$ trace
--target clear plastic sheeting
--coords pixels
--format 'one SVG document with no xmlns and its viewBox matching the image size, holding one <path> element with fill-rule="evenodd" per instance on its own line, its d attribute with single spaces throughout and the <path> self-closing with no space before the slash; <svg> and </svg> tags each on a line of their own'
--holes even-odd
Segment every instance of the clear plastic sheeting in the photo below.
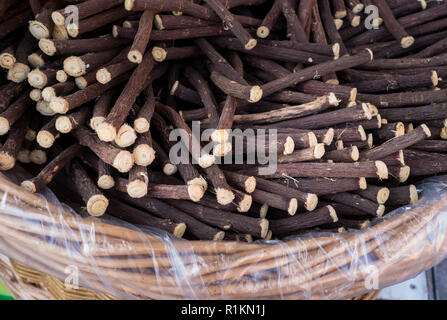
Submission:
<svg viewBox="0 0 447 320">
<path fill-rule="evenodd" d="M 177 240 L 160 231 L 133 225 L 114 219 L 85 218 L 78 215 L 67 206 L 59 203 L 49 190 L 40 195 L 28 193 L 2 175 L 0 179 L 0 252 L 5 255 L 29 267 L 60 279 L 69 287 L 85 287 L 123 299 L 343 299 L 363 294 L 409 279 L 443 260 L 447 255 L 447 177 L 430 178 L 419 185 L 420 199 L 416 204 L 395 211 L 366 229 L 338 234 L 318 233 L 292 238 L 285 242 L 275 241 L 248 243 Z"/>
</svg>

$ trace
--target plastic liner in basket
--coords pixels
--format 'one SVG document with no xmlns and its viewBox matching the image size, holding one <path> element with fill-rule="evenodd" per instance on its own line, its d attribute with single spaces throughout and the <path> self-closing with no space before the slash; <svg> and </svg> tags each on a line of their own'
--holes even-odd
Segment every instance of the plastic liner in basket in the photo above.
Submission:
<svg viewBox="0 0 447 320">
<path fill-rule="evenodd" d="M 29 267 L 62 280 L 68 288 L 78 285 L 122 299 L 344 299 L 382 288 L 408 279 L 442 261 L 447 255 L 447 176 L 427 179 L 419 185 L 420 199 L 416 204 L 399 209 L 387 215 L 385 219 L 375 221 L 370 228 L 338 234 L 318 233 L 291 238 L 286 241 L 273 241 L 249 243 L 198 241 L 190 241 L 175 239 L 163 232 L 129 224 L 113 219 L 82 218 L 65 205 L 59 203 L 48 189 L 41 195 L 28 193 L 13 183 L 15 177 L 0 176 L 0 252 Z"/>
</svg>

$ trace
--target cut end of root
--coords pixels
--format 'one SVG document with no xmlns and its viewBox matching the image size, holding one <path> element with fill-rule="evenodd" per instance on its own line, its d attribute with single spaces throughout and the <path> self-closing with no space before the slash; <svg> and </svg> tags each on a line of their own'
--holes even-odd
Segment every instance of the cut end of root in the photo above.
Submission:
<svg viewBox="0 0 447 320">
<path fill-rule="evenodd" d="M 29 96 L 31 99 L 32 100 L 36 102 L 42 99 L 42 91 L 39 89 L 33 89 L 32 91 L 31 89 Z"/>
<path fill-rule="evenodd" d="M 244 186 L 245 192 L 250 193 L 254 192 L 256 188 L 256 178 L 252 176 L 249 176 L 245 181 Z"/>
<path fill-rule="evenodd" d="M 367 119 L 367 120 L 371 120 L 372 118 L 372 114 L 371 110 L 367 104 L 363 103 L 362 104 L 362 108 L 364 112 Z"/>
<path fill-rule="evenodd" d="M 114 140 L 117 134 L 117 132 L 114 126 L 106 122 L 102 122 L 97 128 L 96 131 L 98 135 L 98 136 L 101 141 L 110 142 Z"/>
<path fill-rule="evenodd" d="M 353 161 L 355 161 L 355 162 L 359 160 L 359 156 L 360 154 L 357 146 L 352 146 L 351 149 L 351 154 L 350 154 Z"/>
<path fill-rule="evenodd" d="M 48 39 L 40 39 L 39 42 L 39 47 L 46 55 L 50 56 L 54 56 L 56 52 L 57 51 L 53 41 Z"/>
<path fill-rule="evenodd" d="M 310 193 L 307 196 L 305 204 L 305 208 L 309 211 L 314 211 L 318 204 L 318 197 L 316 194 Z"/>
<path fill-rule="evenodd" d="M 15 165 L 15 158 L 11 155 L 8 153 L 4 152 L 0 152 L 0 170 L 2 171 L 6 171 L 12 169 Z"/>
<path fill-rule="evenodd" d="M 62 26 L 55 25 L 53 29 L 52 35 L 53 39 L 58 40 L 68 40 L 69 38 L 69 36 L 65 26 L 62 25 Z"/>
<path fill-rule="evenodd" d="M 337 30 L 341 30 L 340 29 L 343 25 L 343 20 L 341 19 L 334 19 L 334 22 Z"/>
<path fill-rule="evenodd" d="M 335 130 L 333 128 L 329 128 L 324 136 L 323 140 L 322 142 L 326 145 L 331 145 L 334 139 L 335 134 Z"/>
<path fill-rule="evenodd" d="M 220 231 L 214 235 L 213 239 L 214 241 L 218 241 L 223 240 L 225 236 L 225 232 L 224 231 Z"/>
<path fill-rule="evenodd" d="M 447 140 L 447 127 L 445 127 L 441 129 L 441 131 L 440 135 L 441 139 L 446 140 Z"/>
<path fill-rule="evenodd" d="M 148 191 L 148 189 L 147 185 L 144 181 L 137 179 L 136 180 L 129 182 L 127 186 L 127 191 L 128 195 L 132 198 L 141 198 L 147 195 Z"/>
<path fill-rule="evenodd" d="M 159 30 L 163 30 L 164 28 L 163 23 L 161 18 L 158 14 L 154 16 L 154 23 L 155 27 Z"/>
<path fill-rule="evenodd" d="M 19 163 L 27 164 L 31 163 L 30 156 L 30 151 L 26 149 L 21 149 L 18 153 L 16 159 L 17 157 L 17 161 L 21 162 Z"/>
<path fill-rule="evenodd" d="M 58 70 L 56 73 L 56 80 L 61 83 L 63 83 L 67 81 L 68 80 L 68 76 L 66 72 L 62 70 Z"/>
<path fill-rule="evenodd" d="M 131 11 L 132 10 L 134 6 L 134 2 L 136 1 L 132 0 L 125 0 L 124 3 L 125 9 L 129 11 Z"/>
<path fill-rule="evenodd" d="M 289 136 L 286 138 L 286 142 L 284 144 L 284 149 L 283 153 L 284 155 L 288 155 L 292 154 L 295 148 L 295 144 L 293 139 Z"/>
<path fill-rule="evenodd" d="M 44 130 L 42 130 L 38 132 L 36 139 L 39 145 L 42 147 L 47 149 L 52 147 L 54 143 L 56 138 L 55 137 L 51 132 Z"/>
<path fill-rule="evenodd" d="M 205 193 L 205 191 L 202 187 L 201 185 L 196 184 L 192 184 L 188 186 L 187 191 L 188 189 L 188 194 L 190 198 L 191 201 L 197 202 L 201 200 Z"/>
<path fill-rule="evenodd" d="M 16 63 L 16 59 L 12 54 L 8 53 L 2 53 L 0 57 L 0 67 L 4 68 L 5 69 L 9 69 L 13 68 L 14 64 Z"/>
<path fill-rule="evenodd" d="M 308 132 L 309 146 L 310 147 L 315 147 L 318 143 L 318 141 L 316 135 L 312 132 Z"/>
<path fill-rule="evenodd" d="M 385 211 L 385 206 L 382 204 L 381 203 L 378 207 L 377 212 L 376 210 L 376 215 L 379 219 L 380 218 L 384 215 Z"/>
<path fill-rule="evenodd" d="M 86 69 L 87 67 L 85 63 L 80 57 L 75 56 L 71 56 L 67 58 L 66 58 L 63 63 L 63 68 L 65 72 L 69 75 L 73 77 L 78 77 L 83 75 L 86 73 Z"/>
<path fill-rule="evenodd" d="M 431 73 L 431 78 L 433 86 L 436 87 L 439 83 L 439 78 L 437 72 L 433 70 Z"/>
<path fill-rule="evenodd" d="M 92 117 L 90 121 L 90 127 L 95 131 L 96 131 L 99 125 L 104 122 L 106 118 L 104 117 Z"/>
<path fill-rule="evenodd" d="M 55 12 L 52 12 L 51 17 L 53 21 L 56 25 L 62 26 L 65 25 L 65 19 L 64 15 L 57 11 L 53 11 Z"/>
<path fill-rule="evenodd" d="M 163 173 L 166 175 L 171 176 L 169 175 L 174 175 L 177 171 L 178 170 L 177 166 L 171 163 L 166 163 L 163 167 Z"/>
<path fill-rule="evenodd" d="M 91 215 L 97 217 L 101 216 L 106 212 L 109 202 L 107 198 L 103 195 L 94 195 L 88 200 L 87 205 L 87 212 Z"/>
<path fill-rule="evenodd" d="M 227 142 L 226 143 L 220 144 L 216 144 L 213 148 L 213 156 L 216 157 L 223 157 L 227 154 L 232 151 L 232 144 Z"/>
<path fill-rule="evenodd" d="M 266 239 L 269 232 L 269 223 L 267 219 L 261 219 L 260 223 L 259 224 L 261 228 L 261 232 L 260 234 L 262 239 Z"/>
<path fill-rule="evenodd" d="M 42 23 L 38 21 L 34 20 L 29 22 L 29 30 L 32 35 L 37 39 L 49 38 L 50 36 L 50 32 L 48 28 Z"/>
<path fill-rule="evenodd" d="M 334 56 L 334 60 L 335 60 L 339 59 L 340 55 L 340 44 L 338 43 L 336 43 L 332 45 L 332 49 Z"/>
<path fill-rule="evenodd" d="M 37 190 L 35 185 L 32 181 L 26 180 L 22 182 L 21 185 L 23 188 L 32 193 L 35 193 Z"/>
<path fill-rule="evenodd" d="M 399 177 L 398 175 L 399 182 L 403 183 L 407 181 L 410 175 L 410 172 L 411 170 L 409 166 L 404 166 L 400 168 L 399 173 Z"/>
<path fill-rule="evenodd" d="M 115 138 L 115 142 L 119 147 L 124 148 L 128 147 L 134 144 L 137 138 L 137 136 L 134 129 L 130 126 L 127 124 L 123 124 L 120 128 L 117 133 Z"/>
<path fill-rule="evenodd" d="M 166 50 L 160 47 L 156 46 L 154 46 L 151 52 L 153 57 L 155 61 L 160 62 L 164 61 L 166 59 L 167 55 L 167 54 Z"/>
<path fill-rule="evenodd" d="M 56 96 L 56 94 L 55 90 L 51 87 L 47 87 L 42 90 L 41 94 L 44 101 L 50 102 L 52 98 Z"/>
<path fill-rule="evenodd" d="M 141 63 L 143 58 L 143 54 L 140 51 L 136 50 L 130 50 L 127 57 L 128 57 L 128 60 L 133 63 L 139 64 Z"/>
<path fill-rule="evenodd" d="M 370 55 L 370 60 L 372 61 L 374 58 L 374 54 L 372 50 L 368 48 L 366 48 L 366 49 Z"/>
<path fill-rule="evenodd" d="M 313 155 L 315 159 L 320 159 L 324 156 L 325 152 L 325 147 L 323 143 L 318 143 L 314 148 Z"/>
<path fill-rule="evenodd" d="M 134 164 L 134 160 L 133 156 L 129 151 L 125 151 L 123 150 L 118 153 L 113 162 L 112 166 L 118 170 L 118 171 L 123 173 L 128 172 L 130 171 Z"/>
<path fill-rule="evenodd" d="M 367 188 L 367 183 L 366 178 L 362 177 L 360 178 L 359 179 L 359 188 L 362 190 L 366 190 Z"/>
<path fill-rule="evenodd" d="M 357 128 L 358 131 L 360 135 L 361 139 L 361 141 L 366 141 L 367 139 L 367 135 L 362 125 L 359 125 Z"/>
<path fill-rule="evenodd" d="M 250 90 L 250 96 L 248 101 L 252 103 L 257 102 L 262 99 L 263 93 L 262 88 L 259 86 L 252 86 Z"/>
<path fill-rule="evenodd" d="M 421 124 L 420 126 L 424 132 L 426 136 L 427 137 L 431 137 L 431 132 L 427 125 L 425 124 Z"/>
<path fill-rule="evenodd" d="M 353 13 L 355 13 L 355 14 L 359 13 L 363 10 L 364 6 L 364 5 L 360 3 L 356 5 L 352 8 Z"/>
<path fill-rule="evenodd" d="M 359 26 L 361 21 L 361 17 L 357 15 L 356 16 L 355 15 L 351 21 L 351 26 L 353 27 L 357 27 Z"/>
<path fill-rule="evenodd" d="M 107 190 L 112 189 L 115 185 L 115 181 L 112 176 L 108 175 L 102 175 L 98 178 L 97 183 L 98 187 L 102 189 Z"/>
<path fill-rule="evenodd" d="M 410 204 L 413 204 L 417 202 L 418 200 L 418 194 L 417 189 L 415 185 L 411 185 L 409 186 L 410 200 Z"/>
<path fill-rule="evenodd" d="M 340 100 L 338 100 L 335 94 L 331 92 L 331 93 L 328 94 L 328 101 L 331 106 L 338 106 L 340 102 Z"/>
<path fill-rule="evenodd" d="M 136 132 L 141 134 L 142 133 L 148 132 L 150 128 L 150 124 L 147 120 L 146 118 L 137 118 L 134 122 L 134 129 Z"/>
<path fill-rule="evenodd" d="M 218 203 L 222 205 L 227 205 L 233 202 L 233 201 L 235 197 L 234 193 L 230 190 L 221 188 L 216 188 L 216 195 Z"/>
<path fill-rule="evenodd" d="M 334 223 L 338 221 L 338 217 L 336 213 L 336 210 L 330 205 L 326 206 L 326 207 L 328 210 L 333 222 L 334 222 Z"/>
<path fill-rule="evenodd" d="M 204 189 L 202 190 L 207 190 L 208 186 L 206 180 L 201 176 L 199 177 L 198 177 L 188 181 L 187 184 L 190 185 L 197 184 L 195 185 L 199 185 Z"/>
<path fill-rule="evenodd" d="M 259 214 L 260 218 L 265 218 L 268 212 L 269 208 L 268 204 L 264 203 L 260 208 L 259 210 Z"/>
<path fill-rule="evenodd" d="M 133 150 L 133 154 L 135 159 L 135 163 L 138 165 L 143 166 L 147 166 L 151 164 L 155 159 L 155 150 L 150 146 L 146 144 L 140 144 Z"/>
<path fill-rule="evenodd" d="M 211 138 L 214 142 L 222 144 L 229 140 L 229 134 L 228 130 L 222 129 L 217 129 L 211 134 Z"/>
<path fill-rule="evenodd" d="M 10 68 L 7 75 L 7 79 L 11 81 L 16 83 L 20 83 L 26 80 L 30 71 L 30 69 L 28 65 L 23 64 L 17 61 L 11 69 Z"/>
<path fill-rule="evenodd" d="M 415 41 L 414 37 L 410 36 L 407 36 L 402 38 L 400 44 L 401 42 L 401 47 L 404 48 L 408 48 L 413 45 Z"/>
<path fill-rule="evenodd" d="M 205 154 L 201 156 L 199 160 L 199 166 L 202 168 L 207 168 L 214 164 L 215 163 L 215 159 L 214 155 L 206 154 Z"/>
<path fill-rule="evenodd" d="M 270 33 L 270 29 L 264 26 L 261 26 L 257 28 L 256 35 L 260 38 L 266 38 L 268 37 Z"/>
<path fill-rule="evenodd" d="M 67 101 L 64 98 L 60 97 L 53 97 L 50 102 L 49 105 L 50 109 L 54 111 L 55 113 L 64 114 L 69 111 L 69 105 Z"/>
<path fill-rule="evenodd" d="M 4 117 L 0 117 L 0 135 L 4 135 L 8 133 L 10 129 L 10 125 L 8 119 L 7 119 Z"/>
<path fill-rule="evenodd" d="M 31 66 L 35 68 L 40 68 L 44 66 L 45 64 L 45 62 L 41 55 L 36 53 L 33 53 L 28 56 L 28 61 Z"/>
<path fill-rule="evenodd" d="M 257 40 L 252 38 L 253 39 L 251 39 L 245 44 L 245 48 L 246 50 L 250 50 L 254 48 L 257 44 Z"/>
<path fill-rule="evenodd" d="M 46 152 L 42 150 L 37 149 L 30 152 L 30 159 L 32 163 L 39 165 L 42 165 L 46 163 L 47 161 L 47 156 Z"/>
<path fill-rule="evenodd" d="M 386 202 L 388 199 L 390 194 L 390 190 L 388 188 L 384 187 L 380 189 L 377 194 L 377 203 L 382 204 L 386 203 Z"/>
<path fill-rule="evenodd" d="M 66 29 L 68 34 L 73 38 L 75 38 L 79 36 L 79 29 L 77 24 L 75 23 L 72 23 L 68 24 Z"/>
<path fill-rule="evenodd" d="M 178 238 L 182 238 L 186 230 L 186 224 L 184 223 L 178 223 L 174 229 L 173 234 L 173 236 Z"/>
<path fill-rule="evenodd" d="M 39 89 L 41 89 L 45 87 L 48 81 L 48 79 L 46 75 L 41 71 L 39 69 L 35 69 L 28 73 L 28 83 L 33 87 Z"/>
<path fill-rule="evenodd" d="M 251 207 L 252 203 L 252 198 L 250 195 L 246 195 L 246 193 L 238 204 L 237 202 L 237 211 L 240 212 L 244 213 L 249 211 Z"/>
<path fill-rule="evenodd" d="M 56 130 L 57 130 L 60 132 L 65 134 L 71 132 L 73 128 L 72 124 L 68 116 L 60 116 L 56 119 L 55 126 Z"/>
<path fill-rule="evenodd" d="M 424 10 L 427 8 L 427 2 L 424 0 L 417 0 L 419 1 L 421 5 L 421 9 Z"/>
<path fill-rule="evenodd" d="M 336 19 L 342 19 L 346 17 L 347 16 L 347 12 L 346 10 L 342 10 L 340 11 L 336 11 L 334 16 L 335 16 Z"/>
<path fill-rule="evenodd" d="M 386 165 L 383 161 L 375 161 L 375 165 L 377 169 L 376 173 L 377 173 L 378 178 L 382 180 L 384 179 L 388 179 L 388 169 Z"/>
<path fill-rule="evenodd" d="M 298 208 L 298 202 L 296 198 L 292 198 L 289 203 L 288 210 L 287 210 L 289 215 L 294 216 Z"/>
</svg>

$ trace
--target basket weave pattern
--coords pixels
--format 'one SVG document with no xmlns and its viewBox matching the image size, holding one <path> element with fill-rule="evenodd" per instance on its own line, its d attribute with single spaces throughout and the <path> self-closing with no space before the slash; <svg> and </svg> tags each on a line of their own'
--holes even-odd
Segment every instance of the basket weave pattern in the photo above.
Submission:
<svg viewBox="0 0 447 320">
<path fill-rule="evenodd" d="M 307 299 L 311 298 L 343 299 L 361 295 L 372 290 L 365 287 L 365 275 L 361 271 L 360 265 L 373 266 L 378 273 L 381 288 L 408 279 L 443 259 L 447 250 L 446 227 L 447 197 L 442 197 L 390 218 L 362 232 L 355 232 L 295 240 L 287 242 L 255 243 L 251 244 L 228 242 L 190 241 L 167 240 L 162 237 L 133 228 L 120 226 L 96 220 L 80 218 L 34 194 L 28 193 L 7 180 L 0 177 L 0 190 L 3 201 L 0 210 L 0 251 L 22 264 L 1 262 L 8 277 L 36 284 L 46 291 L 46 298 L 88 299 L 121 298 L 166 299 L 200 298 L 258 299 Z M 79 270 L 80 285 L 105 294 L 96 294 L 89 290 L 66 292 L 60 279 L 67 277 L 64 271 L 67 265 L 75 265 Z M 47 276 L 32 270 L 39 270 L 52 276 Z M 106 243 L 107 251 L 102 249 Z"/>
</svg>

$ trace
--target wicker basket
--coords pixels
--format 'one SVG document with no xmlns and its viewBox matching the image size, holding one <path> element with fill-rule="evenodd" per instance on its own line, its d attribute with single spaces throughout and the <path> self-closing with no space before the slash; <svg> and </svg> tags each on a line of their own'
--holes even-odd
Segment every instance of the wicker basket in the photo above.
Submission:
<svg viewBox="0 0 447 320">
<path fill-rule="evenodd" d="M 407 210 L 402 214 L 395 214 L 375 225 L 362 231 L 316 237 L 302 238 L 288 242 L 248 243 L 169 240 L 165 237 L 130 226 L 117 225 L 96 220 L 80 218 L 34 194 L 28 193 L 0 176 L 0 190 L 3 200 L 0 207 L 0 251 L 9 257 L 0 260 L 0 279 L 16 298 L 55 299 L 99 299 L 124 298 L 159 299 L 205 298 L 214 299 L 226 298 L 231 299 L 257 298 L 261 299 L 350 298 L 374 291 L 365 286 L 365 274 L 362 267 L 373 268 L 377 273 L 380 288 L 405 280 L 441 261 L 447 251 L 447 199 L 441 191 L 433 195 L 434 199 L 423 198 L 417 206 Z M 66 279 L 65 269 L 69 265 L 75 265 L 79 272 L 80 286 L 94 290 L 82 289 L 74 290 L 65 288 L 63 281 L 57 279 Z M 374 298 L 377 293 L 371 293 L 365 297 Z M 101 250 L 106 243 L 108 250 Z"/>
</svg>

